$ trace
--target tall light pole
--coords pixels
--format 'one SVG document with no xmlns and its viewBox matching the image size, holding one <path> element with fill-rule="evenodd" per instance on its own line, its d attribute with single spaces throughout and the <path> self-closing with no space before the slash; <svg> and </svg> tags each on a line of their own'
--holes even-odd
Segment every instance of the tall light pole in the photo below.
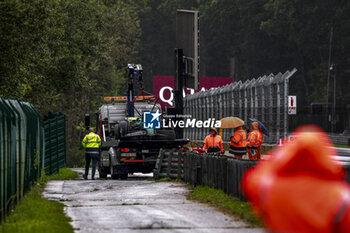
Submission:
<svg viewBox="0 0 350 233">
<path fill-rule="evenodd" d="M 329 70 L 334 72 L 333 79 L 333 103 L 332 114 L 332 118 L 331 130 L 332 134 L 334 131 L 336 120 L 335 122 L 336 106 L 336 67 L 333 63 L 330 68 L 331 69 Z"/>
<path fill-rule="evenodd" d="M 326 96 L 327 106 L 327 113 L 329 121 L 331 121 L 331 117 L 330 116 L 328 104 L 329 104 L 329 89 L 330 75 L 331 67 L 332 49 L 333 31 L 333 23 L 331 26 L 330 32 L 329 49 L 328 67 L 327 80 L 327 92 Z M 332 127 L 332 121 L 331 123 L 331 129 Z"/>
<path fill-rule="evenodd" d="M 329 45 L 329 52 L 328 65 L 327 82 L 327 98 L 326 100 L 328 105 L 329 99 L 329 91 L 330 75 L 330 71 L 332 70 L 331 66 L 332 50 L 333 31 L 333 26 L 331 26 L 330 36 Z"/>
</svg>

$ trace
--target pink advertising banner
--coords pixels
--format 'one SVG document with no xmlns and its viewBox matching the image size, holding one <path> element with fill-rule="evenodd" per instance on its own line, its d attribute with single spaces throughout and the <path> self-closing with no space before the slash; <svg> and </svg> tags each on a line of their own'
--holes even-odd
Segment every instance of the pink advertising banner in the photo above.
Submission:
<svg viewBox="0 0 350 233">
<path fill-rule="evenodd" d="M 160 98 L 159 102 L 164 110 L 164 106 L 171 107 L 173 103 L 173 94 L 172 92 L 174 88 L 174 77 L 172 76 L 153 76 L 153 93 Z M 220 77 L 201 77 L 200 80 L 200 90 L 197 91 L 210 90 L 208 89 L 219 87 L 228 84 L 232 83 L 232 78 Z M 184 95 L 191 94 L 197 92 L 192 89 L 186 88 L 185 87 L 184 94 Z"/>
</svg>

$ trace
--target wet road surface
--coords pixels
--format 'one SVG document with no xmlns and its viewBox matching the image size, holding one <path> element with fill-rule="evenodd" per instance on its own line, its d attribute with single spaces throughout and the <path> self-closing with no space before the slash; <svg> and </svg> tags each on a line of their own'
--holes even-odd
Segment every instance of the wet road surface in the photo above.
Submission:
<svg viewBox="0 0 350 233">
<path fill-rule="evenodd" d="M 122 232 L 138 233 L 139 232 L 154 232 L 158 233 L 163 232 L 222 232 L 253 233 L 264 232 L 260 229 L 255 229 L 245 228 L 245 223 L 233 220 L 231 217 L 219 212 L 213 208 L 186 200 L 186 195 L 189 191 L 184 184 L 173 182 L 162 182 L 146 181 L 147 175 L 138 174 L 128 178 L 128 180 L 85 180 L 81 179 L 65 181 L 49 181 L 43 194 L 48 199 L 59 201 L 66 205 L 65 210 L 66 214 L 72 219 L 72 224 L 76 232 L 99 232 L 103 233 Z M 82 174 L 82 169 L 75 169 L 78 173 Z M 149 173 L 148 177 L 153 176 Z"/>
</svg>

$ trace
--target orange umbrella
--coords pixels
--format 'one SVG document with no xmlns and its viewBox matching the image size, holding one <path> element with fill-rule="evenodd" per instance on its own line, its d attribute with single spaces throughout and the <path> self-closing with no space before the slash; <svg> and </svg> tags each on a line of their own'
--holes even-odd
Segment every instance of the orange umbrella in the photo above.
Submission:
<svg viewBox="0 0 350 233">
<path fill-rule="evenodd" d="M 241 119 L 237 117 L 225 117 L 220 120 L 221 122 L 221 128 L 236 128 L 240 126 L 243 126 L 244 125 L 244 121 Z"/>
</svg>

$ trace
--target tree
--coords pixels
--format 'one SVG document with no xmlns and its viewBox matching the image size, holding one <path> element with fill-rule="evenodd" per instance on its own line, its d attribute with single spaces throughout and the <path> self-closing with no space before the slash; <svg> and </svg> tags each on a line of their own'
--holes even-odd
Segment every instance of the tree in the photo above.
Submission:
<svg viewBox="0 0 350 233">
<path fill-rule="evenodd" d="M 0 48 L 2 52 L 0 59 L 0 96 L 10 98 L 19 98 L 32 103 L 41 114 L 45 115 L 49 112 L 62 112 L 67 115 L 68 123 L 68 152 L 80 147 L 79 131 L 75 128 L 82 122 L 85 113 L 94 112 L 103 101 L 103 96 L 113 94 L 118 95 L 125 82 L 123 75 L 126 64 L 133 59 L 137 52 L 140 30 L 138 16 L 134 6 L 122 1 L 109 1 L 87 0 L 81 1 L 59 0 L 5 0 L 0 2 Z"/>
</svg>

